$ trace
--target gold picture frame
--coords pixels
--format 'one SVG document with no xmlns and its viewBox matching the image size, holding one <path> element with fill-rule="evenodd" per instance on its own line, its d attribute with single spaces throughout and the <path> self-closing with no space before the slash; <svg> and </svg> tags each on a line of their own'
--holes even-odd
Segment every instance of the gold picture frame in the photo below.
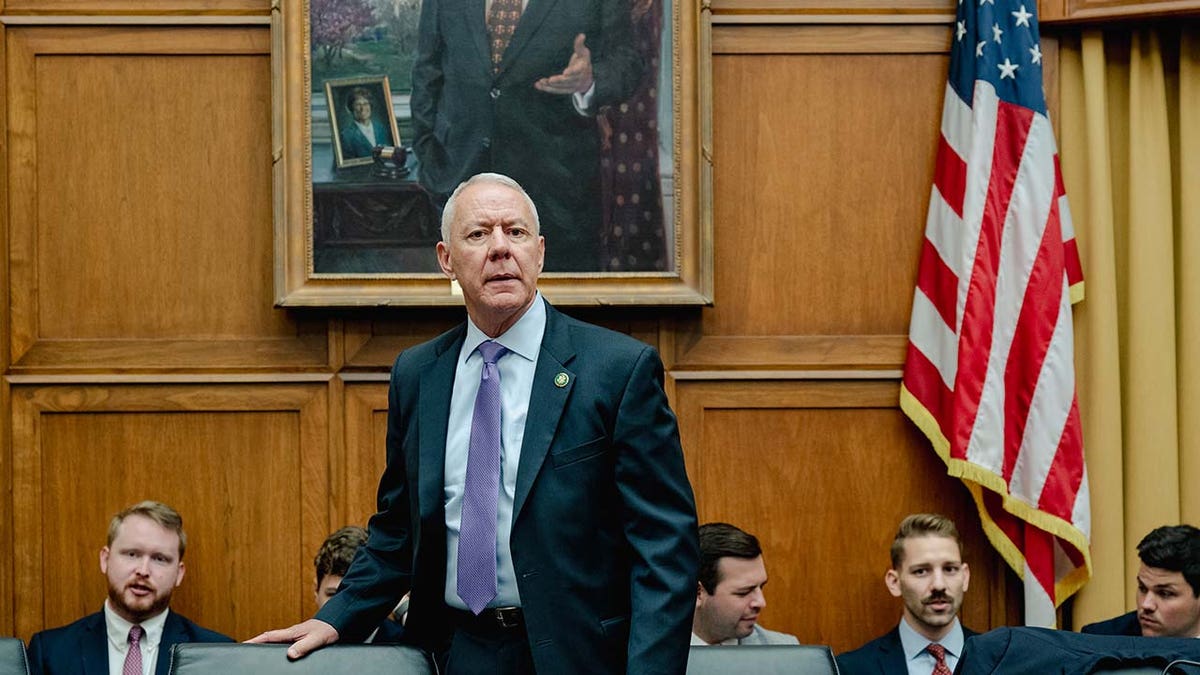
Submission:
<svg viewBox="0 0 1200 675">
<path fill-rule="evenodd" d="M 343 168 L 323 151 L 315 161 L 314 137 L 327 138 L 329 133 L 314 135 L 314 114 L 329 106 L 314 104 L 310 7 L 313 0 L 279 2 L 272 16 L 275 273 L 275 305 L 285 307 L 445 306 L 461 305 L 461 294 L 435 267 L 433 244 L 437 238 L 437 213 L 424 204 L 428 196 L 416 184 L 385 184 L 389 200 L 409 200 L 417 225 L 410 239 L 426 242 L 428 251 L 407 251 L 409 258 L 394 255 L 392 250 L 369 251 L 390 262 L 357 266 L 362 252 L 338 259 L 343 251 L 330 245 L 325 213 L 330 188 L 323 178 Z M 662 26 L 670 30 L 669 46 L 663 39 L 662 58 L 658 79 L 661 88 L 670 85 L 670 118 L 663 119 L 665 104 L 657 110 L 663 131 L 657 145 L 670 153 L 669 186 L 663 188 L 665 230 L 669 233 L 664 246 L 669 263 L 664 270 L 544 272 L 538 286 L 551 302 L 561 305 L 693 306 L 711 304 L 713 276 L 712 254 L 711 83 L 710 15 L 705 3 L 678 0 L 662 8 Z M 386 202 L 371 205 L 383 226 L 408 217 L 405 202 Z M 336 173 L 337 190 L 370 187 L 366 181 L 349 180 Z M 366 176 L 367 166 L 355 166 L 350 169 Z M 388 96 L 389 119 L 396 121 Z M 381 196 L 367 193 L 362 200 Z"/>
<path fill-rule="evenodd" d="M 377 146 L 395 147 L 402 144 L 396 120 L 388 76 L 365 76 L 360 77 L 328 79 L 323 82 L 330 126 L 330 141 L 334 151 L 335 167 L 340 168 L 373 164 L 372 149 Z M 366 119 L 359 121 L 371 130 L 374 137 L 369 139 L 354 123 L 356 116 L 356 105 L 360 111 L 365 108 Z"/>
</svg>

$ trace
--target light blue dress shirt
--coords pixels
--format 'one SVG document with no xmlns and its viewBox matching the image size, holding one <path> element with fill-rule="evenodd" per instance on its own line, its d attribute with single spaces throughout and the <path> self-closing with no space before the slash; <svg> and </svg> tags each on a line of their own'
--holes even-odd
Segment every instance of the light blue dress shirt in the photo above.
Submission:
<svg viewBox="0 0 1200 675">
<path fill-rule="evenodd" d="M 931 641 L 918 633 L 908 623 L 903 617 L 899 624 L 899 633 L 909 675 L 931 675 L 937 660 L 926 649 Z M 938 641 L 945 649 L 945 659 L 948 667 L 953 672 L 964 647 L 965 639 L 961 624 L 956 617 L 949 633 Z"/>
<path fill-rule="evenodd" d="M 510 350 L 496 363 L 500 374 L 501 413 L 501 437 L 500 486 L 497 527 L 497 596 L 488 606 L 521 606 L 509 544 L 518 465 L 536 365 L 546 324 L 545 306 L 539 291 L 532 305 L 514 325 L 494 340 Z M 476 348 L 489 338 L 468 318 L 466 336 L 458 356 L 446 435 L 444 490 L 447 543 L 447 569 L 444 600 L 449 606 L 465 610 L 466 606 L 457 593 L 457 556 L 471 423 L 484 360 Z"/>
</svg>

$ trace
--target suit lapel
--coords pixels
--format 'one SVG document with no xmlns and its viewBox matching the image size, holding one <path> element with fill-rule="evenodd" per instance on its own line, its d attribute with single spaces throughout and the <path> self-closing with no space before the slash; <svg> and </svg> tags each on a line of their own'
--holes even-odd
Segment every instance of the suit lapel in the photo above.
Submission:
<svg viewBox="0 0 1200 675">
<path fill-rule="evenodd" d="M 902 643 L 900 639 L 899 628 L 898 626 L 888 634 L 888 638 L 883 645 L 882 653 L 879 665 L 881 674 L 885 675 L 896 672 L 907 673 L 907 664 Z"/>
<path fill-rule="evenodd" d="M 456 370 L 457 357 L 466 334 L 465 325 L 449 338 L 431 368 L 424 369 L 420 376 L 418 409 L 419 419 L 419 447 L 418 474 L 419 488 L 418 503 L 421 519 L 429 517 L 442 508 L 444 501 L 443 493 L 447 423 L 449 416 L 452 388 Z"/>
<path fill-rule="evenodd" d="M 163 633 L 159 645 L 155 670 L 156 675 L 168 675 L 171 656 L 171 649 L 173 645 L 191 641 L 186 633 L 182 620 L 173 612 L 168 611 L 164 624 Z"/>
<path fill-rule="evenodd" d="M 556 310 L 546 302 L 546 326 L 534 375 L 519 463 L 514 497 L 513 524 L 517 520 L 535 479 L 544 461 L 575 382 L 575 373 L 567 368 L 575 353 L 565 326 Z M 560 373 L 567 377 L 566 385 L 559 385 Z"/>
<path fill-rule="evenodd" d="M 103 611 L 90 615 L 85 626 L 85 632 L 81 647 L 81 657 L 84 675 L 108 675 L 109 670 L 108 665 L 107 631 Z"/>
<path fill-rule="evenodd" d="M 558 0 L 530 0 L 523 12 L 512 37 L 504 53 L 501 65 L 501 72 L 507 69 L 509 65 L 517 59 L 521 50 L 531 41 L 531 37 L 546 18 Z M 569 36 L 573 42 L 575 36 Z M 563 63 L 561 67 L 565 68 L 567 64 Z"/>
</svg>

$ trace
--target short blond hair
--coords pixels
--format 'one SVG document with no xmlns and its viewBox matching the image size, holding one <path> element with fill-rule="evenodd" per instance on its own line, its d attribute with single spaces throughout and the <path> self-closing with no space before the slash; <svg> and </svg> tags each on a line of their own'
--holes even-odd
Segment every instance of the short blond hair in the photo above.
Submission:
<svg viewBox="0 0 1200 675">
<path fill-rule="evenodd" d="M 150 519 L 165 529 L 171 530 L 178 534 L 179 542 L 178 557 L 182 560 L 186 547 L 186 534 L 183 529 L 183 520 L 180 514 L 170 506 L 153 500 L 145 500 L 123 510 L 112 517 L 109 525 L 107 537 L 107 545 L 111 547 L 118 533 L 120 526 L 128 516 L 137 515 Z"/>
<path fill-rule="evenodd" d="M 953 539 L 961 552 L 962 547 L 959 535 L 953 520 L 939 514 L 921 513 L 908 515 L 901 522 L 892 544 L 890 552 L 892 568 L 898 571 L 903 563 L 904 553 L 904 544 L 907 539 L 925 536 L 938 536 Z"/>
</svg>

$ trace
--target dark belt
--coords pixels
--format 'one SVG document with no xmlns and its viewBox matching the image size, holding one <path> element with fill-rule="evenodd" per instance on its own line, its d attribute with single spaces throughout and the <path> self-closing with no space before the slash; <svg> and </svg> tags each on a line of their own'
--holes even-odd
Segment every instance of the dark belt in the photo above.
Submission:
<svg viewBox="0 0 1200 675">
<path fill-rule="evenodd" d="M 512 633 L 525 630 L 525 624 L 522 609 L 518 607 L 485 608 L 479 615 L 463 610 L 452 610 L 452 614 L 456 627 L 468 632 L 488 635 Z"/>
</svg>

